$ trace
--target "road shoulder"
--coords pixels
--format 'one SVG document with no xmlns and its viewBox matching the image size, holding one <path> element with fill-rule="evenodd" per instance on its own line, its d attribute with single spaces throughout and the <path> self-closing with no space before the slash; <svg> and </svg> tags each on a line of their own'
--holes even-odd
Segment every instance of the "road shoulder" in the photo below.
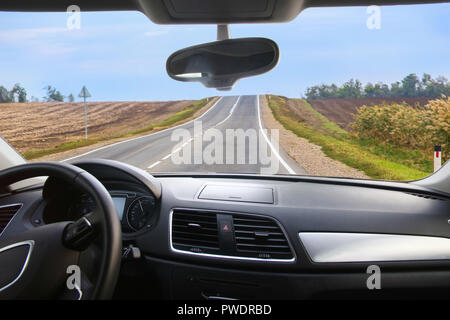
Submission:
<svg viewBox="0 0 450 320">
<path fill-rule="evenodd" d="M 362 172 L 330 158 L 324 154 L 321 147 L 309 142 L 308 140 L 297 136 L 291 131 L 284 128 L 274 117 L 267 104 L 266 97 L 265 95 L 260 95 L 260 102 L 262 117 L 265 127 L 270 130 L 275 129 L 279 130 L 280 147 L 293 159 L 303 168 L 306 170 L 308 175 L 357 178 L 370 178 Z"/>
</svg>

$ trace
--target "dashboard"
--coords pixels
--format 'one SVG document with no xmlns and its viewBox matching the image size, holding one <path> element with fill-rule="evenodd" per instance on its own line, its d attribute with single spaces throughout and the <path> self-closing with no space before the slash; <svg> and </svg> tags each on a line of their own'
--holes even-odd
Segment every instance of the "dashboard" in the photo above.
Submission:
<svg viewBox="0 0 450 320">
<path fill-rule="evenodd" d="M 123 260 L 117 293 L 117 298 L 150 297 L 173 299 L 286 299 L 400 297 L 418 298 L 450 296 L 450 195 L 415 185 L 405 183 L 307 177 L 201 174 L 193 175 L 160 175 L 155 177 L 137 168 L 113 161 L 93 160 L 75 164 L 95 176 L 106 188 L 113 199 L 121 223 L 125 250 L 138 250 L 140 255 Z M 14 219 L 6 232 L 59 221 L 74 220 L 95 209 L 95 202 L 92 198 L 53 178 L 49 178 L 42 189 L 32 190 L 0 199 L 0 207 L 4 201 L 22 203 L 22 219 Z M 367 267 L 375 264 L 382 269 L 383 290 L 379 292 L 367 290 Z M 27 216 L 27 208 L 37 208 L 32 215 Z"/>
</svg>

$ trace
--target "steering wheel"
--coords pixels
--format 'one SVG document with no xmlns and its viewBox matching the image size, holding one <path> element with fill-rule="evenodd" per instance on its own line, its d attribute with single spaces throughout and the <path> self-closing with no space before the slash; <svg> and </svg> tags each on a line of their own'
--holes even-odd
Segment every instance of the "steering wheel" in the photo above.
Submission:
<svg viewBox="0 0 450 320">
<path fill-rule="evenodd" d="M 92 175 L 80 168 L 69 164 L 46 162 L 37 162 L 12 167 L 0 172 L 0 186 L 6 186 L 25 179 L 41 176 L 48 176 L 61 180 L 90 195 L 95 203 L 95 209 L 78 220 L 53 223 L 38 227 L 28 227 L 26 231 L 19 233 L 0 237 L 0 299 L 51 299 L 55 298 L 70 299 L 108 299 L 112 297 L 117 281 L 121 262 L 122 236 L 120 222 L 113 202 L 110 195 L 103 185 Z M 89 279 L 80 267 L 80 259 L 83 259 L 83 264 L 88 264 L 91 270 L 90 274 L 95 274 L 95 279 Z M 92 254 L 84 255 L 93 245 L 98 246 L 94 259 Z"/>
</svg>

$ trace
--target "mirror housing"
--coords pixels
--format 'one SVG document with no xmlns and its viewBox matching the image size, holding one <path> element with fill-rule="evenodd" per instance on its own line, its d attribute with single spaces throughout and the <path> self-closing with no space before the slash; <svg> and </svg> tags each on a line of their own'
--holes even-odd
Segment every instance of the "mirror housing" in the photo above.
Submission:
<svg viewBox="0 0 450 320">
<path fill-rule="evenodd" d="M 167 60 L 166 67 L 168 75 L 175 80 L 187 82 L 199 82 L 208 88 L 215 88 L 219 90 L 230 90 L 238 80 L 243 78 L 262 74 L 267 72 L 274 68 L 277 64 L 279 59 L 279 49 L 276 43 L 270 39 L 262 38 L 240 38 L 238 39 L 230 39 L 212 42 L 194 46 L 182 49 L 172 54 Z"/>
</svg>

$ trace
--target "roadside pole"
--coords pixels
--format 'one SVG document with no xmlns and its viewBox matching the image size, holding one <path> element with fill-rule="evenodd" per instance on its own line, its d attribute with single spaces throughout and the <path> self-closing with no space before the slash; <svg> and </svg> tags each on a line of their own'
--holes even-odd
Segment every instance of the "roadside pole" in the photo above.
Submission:
<svg viewBox="0 0 450 320">
<path fill-rule="evenodd" d="M 441 146 L 435 146 L 434 149 L 434 156 L 433 154 L 434 162 L 434 172 L 435 172 L 441 168 L 442 162 L 442 151 Z"/>
<path fill-rule="evenodd" d="M 88 139 L 88 135 L 87 118 L 87 109 L 86 98 L 91 97 L 91 96 L 89 92 L 85 86 L 84 85 L 79 94 L 78 97 L 82 97 L 84 100 L 84 115 L 85 133 L 85 138 L 86 140 Z"/>
<path fill-rule="evenodd" d="M 86 101 L 86 97 L 84 97 L 84 116 L 85 132 L 85 138 L 87 141 L 88 137 L 87 120 L 87 110 Z"/>
</svg>

